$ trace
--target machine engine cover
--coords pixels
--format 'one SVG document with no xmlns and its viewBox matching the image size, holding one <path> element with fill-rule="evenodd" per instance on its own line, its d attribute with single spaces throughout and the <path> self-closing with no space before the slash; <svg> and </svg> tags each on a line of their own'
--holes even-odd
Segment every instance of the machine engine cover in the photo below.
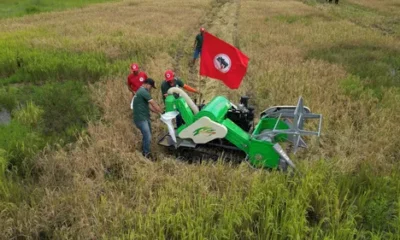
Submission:
<svg viewBox="0 0 400 240">
<path fill-rule="evenodd" d="M 193 140 L 194 143 L 199 143 L 203 144 L 211 141 L 218 138 L 223 138 L 227 135 L 228 129 L 223 125 L 213 121 L 210 118 L 206 117 L 202 117 L 196 121 L 192 124 L 186 128 L 182 130 L 179 134 L 179 137 L 183 139 L 189 138 Z"/>
</svg>

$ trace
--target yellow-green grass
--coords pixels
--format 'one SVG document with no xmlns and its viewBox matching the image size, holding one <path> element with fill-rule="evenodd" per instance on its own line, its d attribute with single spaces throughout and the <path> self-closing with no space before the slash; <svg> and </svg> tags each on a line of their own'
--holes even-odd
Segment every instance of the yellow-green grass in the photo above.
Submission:
<svg viewBox="0 0 400 240">
<path fill-rule="evenodd" d="M 81 8 L 94 3 L 100 3 L 104 2 L 117 1 L 115 0 L 70 0 L 66 1 L 48 0 L 4 0 L 0 2 L 0 18 L 19 17 L 26 15 L 37 14 L 37 13 L 61 10 L 72 8 Z"/>
<path fill-rule="evenodd" d="M 247 78 L 249 85 L 257 97 L 258 107 L 262 109 L 274 103 L 293 104 L 301 94 L 313 111 L 324 114 L 323 135 L 319 144 L 311 144 L 311 151 L 307 151 L 305 158 L 324 157 L 337 159 L 340 168 L 352 170 L 361 162 L 373 162 L 378 168 L 395 161 L 399 157 L 396 150 L 399 143 L 396 137 L 399 133 L 396 126 L 399 117 L 392 113 L 399 110 L 398 93 L 399 73 L 392 77 L 389 70 L 398 68 L 398 54 L 400 45 L 395 37 L 384 35 L 379 31 L 355 25 L 347 19 L 335 20 L 330 15 L 318 9 L 295 1 L 268 2 L 252 1 L 242 1 L 241 22 L 245 27 L 239 27 L 241 36 L 240 43 L 243 49 L 253 57 Z M 275 17 L 289 14 L 300 19 L 307 17 L 314 21 L 297 21 L 290 23 Z M 374 83 L 372 91 L 367 83 Z M 345 4 L 339 7 L 346 8 Z M 369 59 L 362 58 L 367 55 Z"/>
<path fill-rule="evenodd" d="M 155 79 L 160 81 L 163 74 L 153 75 L 150 68 L 152 58 L 162 62 L 166 56 L 168 62 L 173 63 L 169 59 L 174 57 L 181 35 L 187 30 L 170 27 L 182 21 L 183 17 L 171 11 L 172 19 L 167 12 L 159 12 L 157 8 L 167 4 L 135 2 L 122 2 L 115 5 L 104 4 L 92 6 L 76 11 L 69 11 L 40 14 L 27 18 L 2 20 L 1 30 L 4 34 L 0 38 L 0 63 L 0 83 L 4 86 L 1 90 L 0 105 L 8 110 L 13 111 L 27 102 L 33 101 L 44 109 L 43 122 L 35 130 L 44 135 L 59 135 L 63 142 L 70 140 L 87 121 L 87 109 L 92 109 L 84 90 L 80 83 L 71 83 L 75 81 L 85 83 L 98 81 L 102 78 L 118 76 L 120 83 L 125 84 L 130 62 L 136 62 Z M 192 6 L 197 7 L 189 13 L 202 13 L 202 2 L 195 2 Z M 147 13 L 140 18 L 132 18 L 132 12 L 140 12 Z M 184 20 L 189 24 L 197 22 L 198 18 Z M 157 27 L 160 22 L 167 24 L 162 28 Z M 0 137 L 7 139 L 4 130 Z M 149 68 L 143 64 L 148 59 Z M 117 11 L 110 12 L 110 5 Z M 171 63 L 163 69 L 172 67 Z M 68 82 L 66 86 L 59 82 Z M 46 83 L 48 87 L 40 87 Z"/>
<path fill-rule="evenodd" d="M 112 75 L 108 71 L 89 86 L 93 100 L 101 110 L 101 121 L 90 121 L 86 134 L 81 134 L 76 142 L 56 151 L 47 149 L 32 159 L 32 177 L 11 179 L 15 176 L 7 171 L 0 203 L 0 232 L 7 238 L 17 237 L 59 239 L 212 239 L 398 239 L 400 232 L 400 189 L 397 147 L 400 143 L 397 137 L 400 105 L 398 88 L 395 84 L 371 85 L 371 74 L 364 75 L 357 66 L 370 61 L 359 61 L 340 46 L 355 46 L 353 53 L 364 52 L 369 56 L 378 56 L 375 62 L 388 65 L 395 64 L 387 54 L 398 52 L 399 44 L 395 36 L 382 34 L 378 29 L 355 25 L 353 19 L 339 18 L 329 9 L 353 7 L 345 1 L 338 6 L 321 3 L 311 5 L 298 1 L 188 1 L 133 1 L 100 5 L 74 11 L 41 14 L 17 20 L 8 20 L 0 27 L 10 35 L 42 29 L 48 33 L 24 40 L 36 49 L 103 54 L 106 64 L 118 63 Z M 125 80 L 130 61 L 137 59 L 144 70 L 160 84 L 165 68 L 175 68 L 184 79 L 196 87 L 200 86 L 207 99 L 222 94 L 236 101 L 241 94 L 249 94 L 259 113 L 268 106 L 282 104 L 295 104 L 301 94 L 312 111 L 324 114 L 323 133 L 319 142 L 314 138 L 308 139 L 309 149 L 292 157 L 299 166 L 299 173 L 294 175 L 252 169 L 245 163 L 239 166 L 231 166 L 221 161 L 216 164 L 189 165 L 165 155 L 161 148 L 156 146 L 156 138 L 166 130 L 157 115 L 153 115 L 153 151 L 160 161 L 150 162 L 140 156 L 140 132 L 133 126 Z M 211 32 L 240 47 L 250 58 L 248 73 L 240 89 L 231 92 L 219 82 L 207 79 L 200 83 L 196 75 L 190 73 L 187 64 L 191 57 L 191 45 L 200 25 L 204 26 Z M 130 18 L 133 8 L 146 13 L 137 18 Z M 160 90 L 151 92 L 160 103 Z"/>
<path fill-rule="evenodd" d="M 369 0 L 349 0 L 350 3 L 354 3 L 364 7 L 372 9 L 381 11 L 386 13 L 390 13 L 391 14 L 396 15 L 400 9 L 400 4 L 398 1 L 386 0 L 379 1 Z"/>
</svg>

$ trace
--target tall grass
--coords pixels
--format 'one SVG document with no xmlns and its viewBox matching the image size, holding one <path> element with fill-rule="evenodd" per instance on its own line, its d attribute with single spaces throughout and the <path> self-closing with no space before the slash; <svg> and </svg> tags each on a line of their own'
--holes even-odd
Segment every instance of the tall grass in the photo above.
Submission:
<svg viewBox="0 0 400 240">
<path fill-rule="evenodd" d="M 117 1 L 115 0 L 70 0 L 66 1 L 44 0 L 22 0 L 24 1 L 16 0 L 3 0 L 0 4 L 0 18 L 16 17 L 20 17 L 26 15 L 35 14 L 43 12 L 46 12 L 58 10 L 62 10 L 70 8 L 81 8 L 90 4 L 97 3 L 107 2 L 112 1 Z"/>
<path fill-rule="evenodd" d="M 273 103 L 295 104 L 297 97 L 302 95 L 306 103 L 313 111 L 322 113 L 325 119 L 323 125 L 324 132 L 320 142 L 310 148 L 312 149 L 300 158 L 313 159 L 315 155 L 336 159 L 338 164 L 346 171 L 357 169 L 359 164 L 370 161 L 381 171 L 386 165 L 389 169 L 398 157 L 396 149 L 398 143 L 396 135 L 393 130 L 398 119 L 393 113 L 399 110 L 398 102 L 393 99 L 398 99 L 397 75 L 391 75 L 391 69 L 397 68 L 398 60 L 394 53 L 398 51 L 399 45 L 394 36 L 386 36 L 373 29 L 361 27 L 346 19 L 337 20 L 328 12 L 319 10 L 322 6 L 312 7 L 306 4 L 285 2 L 277 3 L 248 2 L 242 6 L 241 17 L 243 24 L 250 27 L 240 28 L 242 49 L 253 57 L 248 73 L 248 89 L 254 89 L 257 105 L 262 109 Z M 300 18 L 307 16 L 320 16 L 310 23 L 298 21 L 292 23 L 284 22 L 274 17 L 284 15 L 289 13 Z M 346 8 L 346 3 L 338 7 Z M 269 20 L 265 21 L 266 14 Z"/>
<path fill-rule="evenodd" d="M 38 145 L 42 147 L 47 143 L 63 145 L 72 141 L 80 134 L 89 121 L 97 117 L 99 112 L 94 106 L 85 85 L 99 81 L 103 78 L 123 73 L 127 75 L 129 64 L 133 61 L 141 63 L 146 59 L 154 57 L 160 47 L 170 46 L 171 39 L 163 40 L 162 36 L 150 39 L 143 34 L 139 36 L 121 31 L 110 26 L 110 35 L 103 35 L 103 31 L 97 30 L 93 32 L 90 25 L 86 26 L 88 31 L 78 34 L 81 38 L 75 37 L 76 31 L 66 35 L 57 31 L 70 27 L 63 20 L 54 26 L 49 22 L 47 27 L 35 26 L 31 28 L 21 29 L 14 27 L 7 31 L 8 23 L 1 26 L 4 33 L 0 38 L 0 106 L 15 113 L 13 117 L 20 123 L 8 127 L 12 129 L 18 126 L 25 129 L 31 129 L 40 140 Z M 36 153 L 41 149 L 35 147 L 29 148 L 28 139 L 24 139 L 24 134 L 17 135 L 22 138 L 14 141 L 20 142 L 14 149 L 21 149 L 21 152 L 29 152 L 28 157 L 32 157 L 31 153 Z M 34 111 L 19 111 L 19 106 L 23 107 L 31 102 L 43 110 L 39 117 Z M 29 119 L 40 118 L 36 126 L 31 126 Z M 80 32 L 80 20 L 75 28 Z M 11 145 L 7 145 L 7 151 L 11 151 Z M 23 158 L 24 154 L 15 156 Z M 3 20 L 9 22 L 13 24 L 12 20 Z M 123 83 L 126 77 L 121 77 Z"/>
<path fill-rule="evenodd" d="M 8 163 L 5 156 L 5 150 L 0 148 L 0 195 L 1 195 L 5 194 L 7 190 L 6 188 L 6 184 L 5 173 L 7 166 Z"/>
<path fill-rule="evenodd" d="M 59 144 L 62 146 L 75 140 L 80 133 L 86 128 L 89 121 L 99 118 L 99 111 L 92 102 L 87 89 L 84 84 L 76 81 L 68 81 L 61 83 L 49 83 L 42 86 L 28 86 L 13 92 L 15 99 L 19 99 L 20 103 L 16 106 L 12 112 L 12 124 L 1 126 L 0 139 L 0 148 L 6 150 L 8 162 L 18 171 L 24 174 L 29 172 L 33 163 L 32 158 L 48 144 L 51 146 Z"/>
<path fill-rule="evenodd" d="M 6 110 L 11 111 L 16 107 L 18 103 L 17 99 L 15 95 L 15 89 L 13 88 L 0 88 L 0 106 L 4 107 Z"/>
<path fill-rule="evenodd" d="M 37 131 L 32 131 L 32 129 L 17 122 L 12 121 L 9 125 L 5 126 L 0 126 L 0 148 L 6 151 L 2 156 L 6 159 L 2 162 L 5 164 L 11 164 L 15 171 L 22 175 L 29 174 L 30 170 L 32 167 L 32 157 L 40 150 L 44 147 L 44 140 L 41 136 Z"/>
<path fill-rule="evenodd" d="M 89 177 L 84 173 L 90 168 L 80 169 L 80 175 L 70 176 L 67 169 L 57 169 L 57 176 L 63 178 L 57 183 L 47 183 L 53 185 L 70 185 L 62 193 L 40 189 L 30 193 L 31 198 L 30 203 L 38 207 L 31 209 L 25 201 L 17 203 L 18 209 L 8 208 L 1 213 L 6 225 L 1 226 L 8 237 L 26 233 L 34 237 L 42 236 L 48 238 L 66 239 L 78 236 L 83 238 L 156 239 L 210 238 L 223 239 L 301 239 L 306 238 L 353 239 L 377 238 L 396 239 L 399 233 L 398 218 L 398 197 L 399 192 L 398 169 L 383 177 L 366 168 L 357 173 L 344 174 L 333 165 L 322 161 L 315 165 L 301 168 L 302 174 L 292 176 L 260 171 L 250 171 L 245 164 L 237 169 L 228 169 L 225 164 L 193 166 L 184 167 L 172 160 L 166 160 L 159 166 L 151 164 L 143 168 L 138 161 L 126 159 L 122 160 L 118 154 L 113 154 L 113 160 L 109 154 L 99 160 L 104 163 L 112 161 L 121 164 L 119 174 L 114 176 L 114 181 L 103 180 L 103 172 L 95 170 L 95 177 Z M 32 219 L 38 219 L 38 224 L 31 225 Z M 18 219 L 13 218 L 17 212 L 21 212 Z"/>
<path fill-rule="evenodd" d="M 19 110 L 14 112 L 13 115 L 15 120 L 20 123 L 34 128 L 37 127 L 42 118 L 43 113 L 43 109 L 42 109 L 38 107 L 31 101 L 26 104 L 25 108 Z"/>
<path fill-rule="evenodd" d="M 318 50 L 312 50 L 309 56 L 316 58 L 320 58 L 330 62 L 342 65 L 351 73 L 358 76 L 366 82 L 363 84 L 378 91 L 382 91 L 382 87 L 400 86 L 400 73 L 398 69 L 400 65 L 400 53 L 396 51 L 396 48 L 387 48 L 374 45 L 370 46 L 363 46 L 358 43 L 354 45 L 344 43 L 337 46 Z"/>
<path fill-rule="evenodd" d="M 46 81 L 50 81 L 70 79 L 85 79 L 89 81 L 98 80 L 101 76 L 107 74 L 108 68 L 104 54 L 98 53 L 73 53 L 66 51 L 45 49 L 37 49 L 28 47 L 26 43 L 13 44 L 11 38 L 7 38 L 0 42 L 1 50 L 0 60 L 1 64 L 0 73 L 2 77 L 2 84 L 19 83 L 42 83 Z"/>
</svg>

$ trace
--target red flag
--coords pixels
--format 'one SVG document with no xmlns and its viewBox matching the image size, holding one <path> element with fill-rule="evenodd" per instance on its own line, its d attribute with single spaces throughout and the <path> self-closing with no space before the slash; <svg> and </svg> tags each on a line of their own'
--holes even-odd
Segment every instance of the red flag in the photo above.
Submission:
<svg viewBox="0 0 400 240">
<path fill-rule="evenodd" d="M 200 69 L 200 75 L 220 80 L 227 86 L 232 89 L 237 89 L 240 85 L 244 76 L 245 76 L 247 69 L 249 58 L 238 49 L 226 42 L 218 38 L 207 32 L 204 32 L 203 39 L 203 43 L 201 52 Z"/>
</svg>

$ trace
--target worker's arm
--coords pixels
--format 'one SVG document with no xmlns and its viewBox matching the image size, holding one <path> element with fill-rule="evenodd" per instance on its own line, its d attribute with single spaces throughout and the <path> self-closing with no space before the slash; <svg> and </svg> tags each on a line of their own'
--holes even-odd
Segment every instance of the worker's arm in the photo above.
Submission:
<svg viewBox="0 0 400 240">
<path fill-rule="evenodd" d="M 196 45 L 198 41 L 198 35 L 196 35 L 193 47 L 195 50 Z"/>
<path fill-rule="evenodd" d="M 183 87 L 184 89 L 190 92 L 197 93 L 198 93 L 200 92 L 186 84 L 184 84 Z"/>
<path fill-rule="evenodd" d="M 165 81 L 164 80 L 160 87 L 161 89 L 162 96 L 167 97 L 168 95 L 166 88 L 165 84 L 166 85 Z"/>
<path fill-rule="evenodd" d="M 149 101 L 149 106 L 150 110 L 156 113 L 158 113 L 162 114 L 163 112 L 160 106 L 152 99 L 150 100 Z"/>
<path fill-rule="evenodd" d="M 184 83 L 181 79 L 177 79 L 176 82 L 177 86 L 178 86 L 190 92 L 196 93 L 200 93 L 197 90 Z"/>
<path fill-rule="evenodd" d="M 127 86 L 129 91 L 133 93 L 131 94 L 134 94 L 134 91 L 132 89 L 130 83 L 129 85 L 129 81 L 128 79 Z"/>
<path fill-rule="evenodd" d="M 157 112 L 153 106 L 154 105 L 149 104 L 149 108 L 152 112 L 157 113 Z"/>
</svg>

